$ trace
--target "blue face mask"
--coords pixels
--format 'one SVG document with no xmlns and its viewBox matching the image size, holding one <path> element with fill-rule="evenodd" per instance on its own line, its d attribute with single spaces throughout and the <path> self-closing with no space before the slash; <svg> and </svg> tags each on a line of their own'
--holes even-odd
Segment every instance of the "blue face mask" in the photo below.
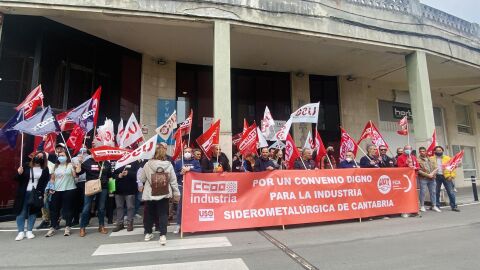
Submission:
<svg viewBox="0 0 480 270">
<path fill-rule="evenodd" d="M 411 154 L 411 150 L 404 150 L 404 152 L 406 155 L 410 155 Z"/>
<path fill-rule="evenodd" d="M 67 157 L 65 156 L 59 156 L 58 159 L 58 161 L 62 164 L 66 162 L 67 161 Z"/>
<path fill-rule="evenodd" d="M 81 148 L 80 151 L 82 153 L 86 153 L 87 151 L 87 149 L 85 148 Z"/>
</svg>

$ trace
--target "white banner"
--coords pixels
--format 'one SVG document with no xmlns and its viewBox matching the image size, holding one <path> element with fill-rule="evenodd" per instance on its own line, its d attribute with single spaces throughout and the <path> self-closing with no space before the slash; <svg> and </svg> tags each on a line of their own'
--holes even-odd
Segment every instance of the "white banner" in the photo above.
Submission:
<svg viewBox="0 0 480 270">
<path fill-rule="evenodd" d="M 125 128 L 124 132 L 120 141 L 120 147 L 123 148 L 127 147 L 138 141 L 141 138 L 143 138 L 143 136 L 141 128 L 134 114 L 132 113 L 125 127 Z"/>
<path fill-rule="evenodd" d="M 291 127 L 292 121 L 292 119 L 290 118 L 275 135 L 273 139 L 274 140 L 279 140 L 283 141 L 286 140 L 288 134 Z"/>
<path fill-rule="evenodd" d="M 257 134 L 258 140 L 257 149 L 265 147 L 268 147 L 268 144 L 266 140 L 259 127 L 257 127 Z"/>
<path fill-rule="evenodd" d="M 117 169 L 138 160 L 143 159 L 152 159 L 155 153 L 157 140 L 158 139 L 158 135 L 154 135 L 154 136 L 133 151 L 127 154 L 126 154 L 116 162 L 115 169 Z"/>
<path fill-rule="evenodd" d="M 280 149 L 280 150 L 284 148 L 285 148 L 286 145 L 281 141 L 279 141 L 281 140 L 277 141 L 268 148 L 271 149 Z"/>
<path fill-rule="evenodd" d="M 318 122 L 319 108 L 319 104 L 321 103 L 317 102 L 319 103 L 313 103 L 307 104 L 298 109 L 293 113 L 291 115 L 292 123 L 312 123 L 316 124 Z"/>
<path fill-rule="evenodd" d="M 314 142 L 310 131 L 309 130 L 304 146 L 305 149 L 312 149 L 316 148 L 314 146 Z"/>
</svg>

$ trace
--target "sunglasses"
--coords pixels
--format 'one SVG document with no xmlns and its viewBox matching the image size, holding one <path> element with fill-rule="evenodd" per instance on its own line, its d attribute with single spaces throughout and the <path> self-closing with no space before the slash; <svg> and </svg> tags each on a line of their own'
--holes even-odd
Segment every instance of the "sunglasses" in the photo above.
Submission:
<svg viewBox="0 0 480 270">
<path fill-rule="evenodd" d="M 387 149 L 380 149 L 380 151 L 387 151 Z"/>
</svg>

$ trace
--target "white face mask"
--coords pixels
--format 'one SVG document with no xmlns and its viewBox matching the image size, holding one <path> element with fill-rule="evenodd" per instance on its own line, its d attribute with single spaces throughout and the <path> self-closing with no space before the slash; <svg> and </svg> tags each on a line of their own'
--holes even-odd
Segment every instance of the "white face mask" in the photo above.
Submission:
<svg viewBox="0 0 480 270">
<path fill-rule="evenodd" d="M 190 159 L 192 156 L 193 155 L 189 152 L 185 152 L 187 153 L 184 153 L 184 158 L 186 159 Z"/>
<path fill-rule="evenodd" d="M 348 162 L 350 162 L 354 159 L 350 158 L 346 158 L 347 163 Z"/>
</svg>

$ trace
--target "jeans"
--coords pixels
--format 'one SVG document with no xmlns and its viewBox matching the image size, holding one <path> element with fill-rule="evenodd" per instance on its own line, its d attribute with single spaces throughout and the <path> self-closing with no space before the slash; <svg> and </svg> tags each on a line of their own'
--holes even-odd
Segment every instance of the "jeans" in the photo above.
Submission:
<svg viewBox="0 0 480 270">
<path fill-rule="evenodd" d="M 129 223 L 132 223 L 133 221 L 135 206 L 135 195 L 122 195 L 116 194 L 115 196 L 116 212 L 116 219 L 117 225 L 123 224 L 124 210 L 124 205 L 126 201 L 127 211 L 127 219 Z"/>
<path fill-rule="evenodd" d="M 424 206 L 426 190 L 428 189 L 430 195 L 430 199 L 433 207 L 437 205 L 436 200 L 436 181 L 433 179 L 420 179 L 420 199 L 419 197 L 420 202 L 420 206 Z"/>
<path fill-rule="evenodd" d="M 135 198 L 135 209 L 134 214 L 139 214 L 139 209 L 141 205 L 142 199 L 142 192 L 137 191 Z"/>
<path fill-rule="evenodd" d="M 78 182 L 77 184 L 77 188 L 75 193 L 75 197 L 73 207 L 73 223 L 79 224 L 80 218 L 83 208 L 85 193 L 85 182 Z"/>
<path fill-rule="evenodd" d="M 57 191 L 52 194 L 52 199 L 50 203 L 51 227 L 55 228 L 59 225 L 60 211 L 62 208 L 62 217 L 65 219 L 67 228 L 72 226 L 72 219 L 76 189 L 71 190 L 61 191 Z"/>
<path fill-rule="evenodd" d="M 36 214 L 30 214 L 29 208 L 27 204 L 31 195 L 31 191 L 27 191 L 25 195 L 21 213 L 16 217 L 16 220 L 18 232 L 24 232 L 25 226 L 25 220 L 28 219 L 27 227 L 27 231 L 32 231 L 35 223 L 36 218 Z"/>
<path fill-rule="evenodd" d="M 167 231 L 168 220 L 169 202 L 169 198 L 165 198 L 158 201 L 145 201 L 146 206 L 146 214 L 144 218 L 144 225 L 145 233 L 150 234 L 152 233 L 152 229 L 156 215 L 157 217 L 158 215 L 160 224 L 159 225 L 160 235 L 166 235 Z"/>
<path fill-rule="evenodd" d="M 182 209 L 182 200 L 181 198 L 178 204 L 176 216 L 178 226 L 179 225 L 181 225 Z M 180 185 L 178 186 L 181 197 L 182 199 L 183 194 L 183 186 Z"/>
<path fill-rule="evenodd" d="M 442 175 L 438 175 L 437 173 L 436 180 L 436 202 L 438 207 L 440 207 L 440 195 L 441 185 L 443 184 L 445 187 L 445 189 L 449 198 L 450 203 L 450 207 L 453 209 L 457 207 L 455 195 L 453 191 L 453 182 L 451 181 L 446 180 L 444 176 Z"/>
<path fill-rule="evenodd" d="M 99 226 L 104 226 L 105 210 L 105 205 L 107 198 L 108 194 L 108 190 L 106 189 L 102 189 L 102 192 L 99 193 L 91 196 L 84 196 L 84 204 L 81 216 L 80 227 L 81 228 L 85 228 L 88 224 L 90 217 L 90 212 L 91 204 L 94 198 L 96 198 L 96 202 L 98 206 L 98 216 Z"/>
</svg>

